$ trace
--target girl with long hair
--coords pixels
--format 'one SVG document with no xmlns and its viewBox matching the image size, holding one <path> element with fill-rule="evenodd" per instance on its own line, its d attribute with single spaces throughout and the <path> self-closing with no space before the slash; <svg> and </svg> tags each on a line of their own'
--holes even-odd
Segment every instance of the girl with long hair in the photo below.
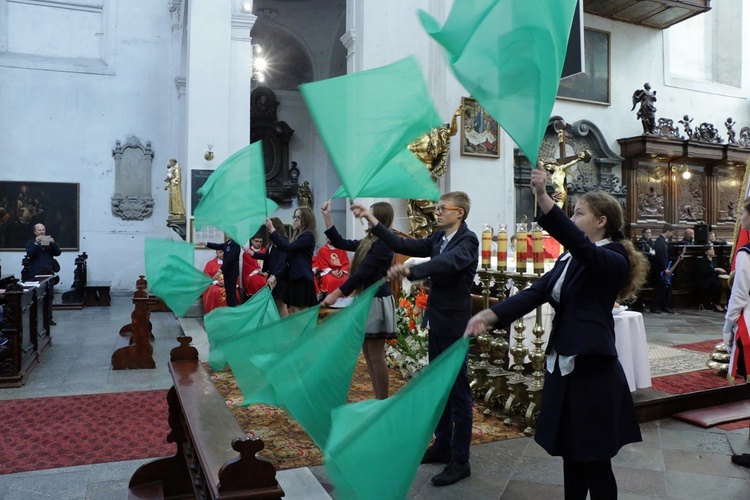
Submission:
<svg viewBox="0 0 750 500">
<path fill-rule="evenodd" d="M 312 265 L 312 261 L 316 240 L 316 222 L 312 210 L 308 207 L 299 207 L 294 211 L 293 220 L 293 226 L 295 230 L 295 235 L 291 241 L 286 240 L 273 225 L 270 219 L 266 219 L 266 227 L 273 242 L 276 246 L 287 253 L 287 265 L 288 279 L 285 301 L 292 314 L 307 308 L 317 303 L 314 287 Z"/>
<path fill-rule="evenodd" d="M 362 240 L 346 240 L 339 234 L 332 220 L 329 200 L 321 208 L 327 228 L 325 233 L 334 247 L 355 252 L 349 270 L 349 277 L 339 288 L 328 294 L 322 302 L 323 306 L 331 306 L 338 298 L 359 292 L 385 277 L 393 260 L 394 252 L 380 240 L 368 231 Z M 373 301 L 365 328 L 365 338 L 362 349 L 373 386 L 376 399 L 387 399 L 389 391 L 389 376 L 385 358 L 385 341 L 396 337 L 395 305 L 389 282 L 385 282 L 377 292 Z M 390 229 L 394 218 L 393 206 L 385 202 L 379 202 L 371 205 L 371 212 L 383 225 Z"/>
<path fill-rule="evenodd" d="M 546 192 L 547 175 L 544 170 L 534 169 L 531 178 L 531 188 L 543 213 L 538 222 L 568 250 L 557 261 L 554 268 L 545 274 L 529 288 L 473 316 L 467 327 L 466 334 L 479 335 L 491 324 L 507 324 L 547 302 L 555 309 L 555 316 L 546 351 L 546 373 L 535 439 L 550 455 L 563 457 L 565 500 L 585 500 L 589 492 L 592 500 L 617 498 L 617 486 L 610 460 L 624 444 L 641 441 L 641 434 L 628 384 L 617 354 L 612 310 L 614 303 L 632 300 L 646 279 L 648 264 L 646 257 L 620 232 L 623 221 L 622 207 L 615 198 L 604 192 L 590 192 L 580 197 L 570 220 Z"/>
</svg>

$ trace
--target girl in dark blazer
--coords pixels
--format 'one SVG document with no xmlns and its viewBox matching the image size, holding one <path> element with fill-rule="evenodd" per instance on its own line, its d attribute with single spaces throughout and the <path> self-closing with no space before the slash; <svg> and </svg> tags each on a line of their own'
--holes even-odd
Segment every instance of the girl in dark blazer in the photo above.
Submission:
<svg viewBox="0 0 750 500">
<path fill-rule="evenodd" d="M 333 223 L 330 210 L 330 200 L 321 207 L 327 229 L 325 233 L 334 247 L 344 250 L 355 252 L 349 271 L 349 277 L 339 288 L 328 294 L 322 302 L 323 306 L 331 306 L 339 298 L 365 289 L 385 277 L 393 259 L 394 253 L 389 247 L 370 232 L 361 240 L 344 240 Z M 373 386 L 376 399 L 387 399 L 389 390 L 389 376 L 385 358 L 385 341 L 396 337 L 395 305 L 389 282 L 384 282 L 376 294 L 371 307 L 366 325 L 363 352 Z M 370 207 L 371 211 L 381 224 L 390 229 L 394 216 L 393 206 L 386 202 L 377 202 Z"/>
<path fill-rule="evenodd" d="M 256 259 L 262 259 L 264 262 L 262 270 L 267 279 L 267 284 L 272 290 L 272 294 L 280 317 L 284 317 L 288 316 L 287 304 L 284 302 L 286 298 L 287 278 L 287 253 L 272 242 L 271 242 L 265 252 L 255 252 L 252 248 L 244 250 L 249 253 Z M 286 242 L 287 238 L 284 235 L 284 226 L 281 220 L 277 216 L 270 219 L 271 223 L 274 228 L 278 238 Z"/>
<path fill-rule="evenodd" d="M 278 233 L 269 219 L 266 220 L 266 227 L 273 242 L 276 246 L 287 253 L 287 264 L 288 278 L 285 302 L 290 310 L 291 314 L 317 304 L 314 287 L 312 265 L 312 257 L 315 249 L 316 237 L 315 229 L 316 225 L 314 214 L 309 207 L 300 207 L 295 210 L 293 217 L 293 226 L 296 231 L 296 236 L 289 242 Z"/>
<path fill-rule="evenodd" d="M 604 192 L 588 192 L 576 202 L 574 216 L 570 220 L 547 194 L 545 188 L 547 176 L 543 170 L 532 170 L 531 185 L 543 213 L 538 223 L 568 250 L 558 260 L 555 267 L 529 288 L 471 317 L 466 332 L 478 336 L 490 323 L 508 324 L 546 302 L 556 310 L 547 348 L 545 381 L 535 439 L 551 455 L 563 457 L 565 499 L 585 499 L 589 491 L 592 500 L 617 498 L 617 487 L 611 466 L 611 459 L 623 445 L 642 440 L 626 378 L 617 357 L 612 309 L 615 302 L 632 299 L 646 278 L 648 267 L 646 259 L 619 230 L 623 223 L 622 209 L 616 199 Z"/>
</svg>

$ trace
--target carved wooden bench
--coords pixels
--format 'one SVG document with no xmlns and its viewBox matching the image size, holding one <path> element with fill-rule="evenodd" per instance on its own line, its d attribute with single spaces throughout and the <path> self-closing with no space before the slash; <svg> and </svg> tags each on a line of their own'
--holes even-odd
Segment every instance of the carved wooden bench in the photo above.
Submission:
<svg viewBox="0 0 750 500">
<path fill-rule="evenodd" d="M 111 306 L 111 298 L 110 293 L 111 281 L 89 281 L 84 286 L 84 306 Z"/>
<path fill-rule="evenodd" d="M 277 483 L 275 467 L 269 462 L 256 458 L 255 454 L 264 448 L 263 440 L 248 438 L 237 422 L 199 360 L 197 350 L 189 345 L 192 337 L 179 337 L 180 346 L 172 350 L 169 367 L 174 383 L 168 394 L 170 432 L 166 439 L 177 444 L 177 452 L 174 457 L 163 458 L 143 465 L 132 476 L 129 485 L 129 498 L 183 498 L 216 499 L 278 499 L 285 493 Z"/>
</svg>

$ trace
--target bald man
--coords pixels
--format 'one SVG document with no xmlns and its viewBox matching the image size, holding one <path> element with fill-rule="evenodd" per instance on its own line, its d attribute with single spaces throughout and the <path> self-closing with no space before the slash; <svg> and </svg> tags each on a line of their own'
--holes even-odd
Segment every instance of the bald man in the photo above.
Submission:
<svg viewBox="0 0 750 500">
<path fill-rule="evenodd" d="M 54 239 L 50 236 L 46 235 L 46 227 L 42 224 L 35 224 L 34 231 L 35 238 L 27 242 L 26 247 L 26 253 L 29 259 L 29 280 L 35 280 L 36 275 L 45 274 L 53 274 L 55 267 L 54 257 L 61 255 L 61 251 Z M 52 302 L 54 295 L 54 280 L 50 285 L 48 294 L 50 317 L 50 324 L 56 324 L 52 320 Z"/>
</svg>

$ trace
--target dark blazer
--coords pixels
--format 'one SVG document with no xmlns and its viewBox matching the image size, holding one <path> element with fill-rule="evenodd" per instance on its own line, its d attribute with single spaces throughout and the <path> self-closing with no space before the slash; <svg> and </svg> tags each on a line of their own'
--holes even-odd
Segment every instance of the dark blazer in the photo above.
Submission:
<svg viewBox="0 0 750 500">
<path fill-rule="evenodd" d="M 315 237 L 312 231 L 306 231 L 301 234 L 293 241 L 289 241 L 275 230 L 270 236 L 275 246 L 281 249 L 287 253 L 287 258 L 288 274 L 289 280 L 296 280 L 303 279 L 313 282 L 312 259 L 315 247 Z"/>
<path fill-rule="evenodd" d="M 450 337 L 461 337 L 472 314 L 471 290 L 479 261 L 479 242 L 475 233 L 463 222 L 441 254 L 440 249 L 445 231 L 440 229 L 426 238 L 420 239 L 400 238 L 380 223 L 372 228 L 373 233 L 395 251 L 401 254 L 418 257 L 431 257 L 430 261 L 410 267 L 411 279 L 424 279 L 429 277 L 431 281 L 425 318 L 429 325 L 431 335 Z"/>
<path fill-rule="evenodd" d="M 658 275 L 662 272 L 665 271 L 669 263 L 668 245 L 666 239 L 662 234 L 655 240 L 654 247 L 656 254 L 654 261 L 655 269 L 653 269 L 653 272 Z"/>
<path fill-rule="evenodd" d="M 565 254 L 559 258 L 553 269 L 546 273 L 529 288 L 495 305 L 491 309 L 499 318 L 499 324 L 508 324 L 548 301 L 555 311 L 547 352 L 549 354 L 553 345 L 558 354 L 566 356 L 573 355 L 594 355 L 617 356 L 612 309 L 618 293 L 628 278 L 630 267 L 627 251 L 621 243 L 615 242 L 600 246 L 593 244 L 558 207 L 554 206 L 550 212 L 539 219 L 539 224 L 569 250 L 571 262 L 563 282 L 559 303 L 552 299 L 551 293 L 556 282 L 566 266 Z"/>
<path fill-rule="evenodd" d="M 29 279 L 33 280 L 36 275 L 41 274 L 42 270 L 47 267 L 54 272 L 54 257 L 61 255 L 61 250 L 55 242 L 47 246 L 43 246 L 36 243 L 35 239 L 27 241 L 26 248 L 26 253 L 29 258 Z"/>
<path fill-rule="evenodd" d="M 393 261 L 394 252 L 381 240 L 376 239 L 371 246 L 370 250 L 355 270 L 340 287 L 342 294 L 347 295 L 360 288 L 364 290 L 386 276 L 387 272 Z M 324 232 L 333 246 L 339 249 L 355 252 L 362 240 L 347 240 L 343 238 L 334 225 Z M 389 282 L 384 282 L 376 294 L 375 297 L 384 297 L 392 295 L 391 288 Z"/>
<path fill-rule="evenodd" d="M 696 274 L 695 279 L 697 285 L 703 288 L 708 288 L 715 284 L 718 273 L 716 272 L 717 262 L 716 258 L 710 260 L 705 256 L 696 260 L 695 269 Z"/>
<path fill-rule="evenodd" d="M 236 283 L 237 278 L 239 275 L 239 268 L 241 249 L 239 245 L 232 240 L 230 240 L 224 243 L 213 243 L 207 242 L 206 246 L 211 249 L 224 251 L 223 262 L 221 268 L 225 283 Z"/>
<path fill-rule="evenodd" d="M 267 248 L 265 252 L 251 252 L 254 258 L 263 260 L 262 270 L 269 275 L 273 275 L 277 278 L 277 282 L 285 278 L 287 274 L 287 253 L 274 245 L 272 245 Z M 286 239 L 283 235 L 282 238 Z"/>
</svg>

